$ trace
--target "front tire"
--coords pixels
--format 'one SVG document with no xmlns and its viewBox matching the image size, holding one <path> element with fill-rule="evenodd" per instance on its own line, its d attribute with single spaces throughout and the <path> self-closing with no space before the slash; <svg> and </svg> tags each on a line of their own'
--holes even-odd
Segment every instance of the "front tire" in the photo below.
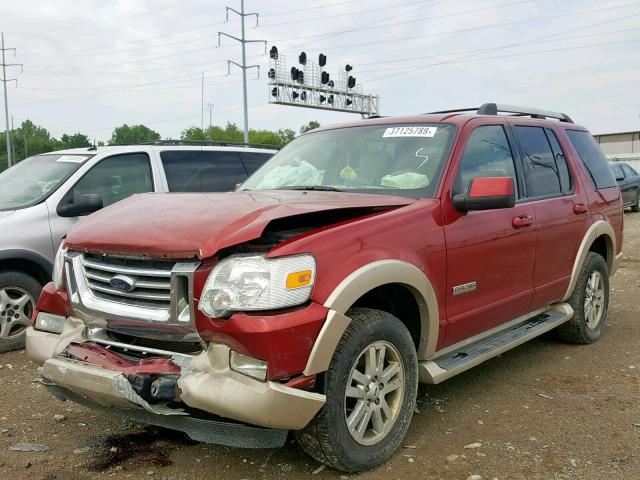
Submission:
<svg viewBox="0 0 640 480">
<path fill-rule="evenodd" d="M 577 344 L 588 344 L 596 342 L 601 336 L 604 328 L 608 309 L 609 293 L 609 281 L 607 264 L 602 256 L 593 252 L 588 252 L 581 272 L 569 302 L 575 313 L 570 321 L 558 327 L 557 332 L 559 338 L 564 341 Z"/>
<path fill-rule="evenodd" d="M 32 277 L 24 273 L 16 271 L 6 271 L 0 273 L 0 353 L 3 353 L 24 348 L 26 337 L 26 328 L 32 324 L 31 318 L 36 306 L 36 302 L 42 287 L 39 282 Z"/>
<path fill-rule="evenodd" d="M 385 462 L 399 447 L 407 431 L 416 403 L 418 380 L 416 349 L 408 330 L 395 316 L 383 311 L 360 308 L 355 308 L 346 313 L 352 320 L 337 347 L 330 366 L 324 377 L 324 387 L 327 400 L 323 408 L 307 427 L 295 434 L 299 443 L 312 458 L 344 472 L 356 472 L 371 469 Z"/>
</svg>

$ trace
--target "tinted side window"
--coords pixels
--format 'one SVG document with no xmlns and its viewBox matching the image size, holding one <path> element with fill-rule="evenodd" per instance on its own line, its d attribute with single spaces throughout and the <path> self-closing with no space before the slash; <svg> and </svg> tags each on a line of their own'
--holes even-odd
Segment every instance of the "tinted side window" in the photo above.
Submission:
<svg viewBox="0 0 640 480">
<path fill-rule="evenodd" d="M 477 127 L 468 138 L 454 185 L 453 194 L 466 194 L 471 180 L 477 177 L 513 177 L 514 187 L 518 187 L 513 157 L 511 149 L 503 127 L 499 125 Z"/>
<path fill-rule="evenodd" d="M 67 202 L 83 194 L 99 194 L 105 207 L 137 193 L 152 192 L 153 188 L 152 174 L 148 156 L 143 153 L 134 153 L 108 157 L 98 163 L 76 183 L 63 202 Z"/>
<path fill-rule="evenodd" d="M 591 178 L 594 185 L 599 189 L 617 186 L 617 183 L 605 157 L 595 140 L 590 133 L 584 131 L 568 130 L 566 132 L 571 142 L 587 170 Z"/>
<path fill-rule="evenodd" d="M 623 178 L 625 177 L 624 172 L 622 169 L 621 165 L 617 164 L 612 164 L 611 167 L 615 177 L 618 178 Z"/>
<path fill-rule="evenodd" d="M 626 164 L 622 164 L 621 166 L 624 171 L 626 177 L 630 177 L 638 175 L 637 174 L 630 166 Z"/>
<path fill-rule="evenodd" d="M 519 143 L 522 148 L 526 190 L 527 197 L 539 197 L 559 194 L 563 191 L 561 183 L 560 173 L 555 160 L 555 157 L 543 128 L 537 127 L 515 126 L 514 130 Z"/>
<path fill-rule="evenodd" d="M 244 181 L 248 176 L 236 152 L 226 151 L 197 151 L 169 150 L 160 153 L 170 192 L 212 192 L 231 191 L 237 183 Z"/>
<path fill-rule="evenodd" d="M 566 193 L 571 191 L 572 187 L 572 183 L 571 178 L 564 153 L 554 132 L 550 129 L 545 129 L 546 134 L 551 146 L 560 180 L 562 191 Z"/>
<path fill-rule="evenodd" d="M 245 152 L 240 152 L 240 156 L 248 174 L 251 175 L 267 161 L 271 158 L 273 154 L 269 153 Z"/>
</svg>

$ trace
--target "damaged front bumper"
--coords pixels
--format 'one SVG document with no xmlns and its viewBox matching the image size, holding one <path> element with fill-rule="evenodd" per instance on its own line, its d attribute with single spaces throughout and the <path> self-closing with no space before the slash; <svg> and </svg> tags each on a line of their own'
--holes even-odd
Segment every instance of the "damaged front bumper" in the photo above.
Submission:
<svg viewBox="0 0 640 480">
<path fill-rule="evenodd" d="M 42 365 L 42 381 L 56 396 L 138 421 L 183 431 L 195 440 L 234 446 L 263 448 L 281 446 L 286 438 L 286 431 L 303 429 L 325 403 L 324 395 L 285 386 L 276 382 L 256 380 L 231 370 L 229 366 L 230 349 L 225 345 L 210 343 L 205 351 L 195 356 L 181 355 L 154 356 L 138 361 L 87 339 L 81 321 L 69 316 L 62 334 L 45 333 L 30 328 L 27 333 L 27 351 L 30 359 Z M 140 391 L 140 382 L 133 381 L 140 371 L 151 378 L 174 378 L 176 397 L 171 401 L 154 401 Z"/>
</svg>

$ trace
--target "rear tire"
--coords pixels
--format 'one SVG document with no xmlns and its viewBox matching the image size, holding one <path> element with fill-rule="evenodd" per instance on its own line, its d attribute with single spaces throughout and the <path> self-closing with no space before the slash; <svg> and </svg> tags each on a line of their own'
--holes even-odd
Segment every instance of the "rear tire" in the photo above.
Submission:
<svg viewBox="0 0 640 480">
<path fill-rule="evenodd" d="M 31 318 L 36 307 L 36 302 L 42 288 L 41 284 L 34 278 L 24 273 L 17 271 L 5 271 L 0 273 L 0 353 L 3 353 L 24 348 L 26 336 L 26 328 L 31 325 Z"/>
<path fill-rule="evenodd" d="M 631 207 L 631 211 L 634 212 L 640 212 L 640 190 L 639 188 L 638 194 L 636 198 L 636 202 Z"/>
<path fill-rule="evenodd" d="M 596 342 L 601 336 L 604 328 L 608 309 L 609 293 L 609 281 L 607 264 L 602 256 L 593 252 L 588 252 L 579 277 L 569 302 L 575 312 L 572 319 L 556 329 L 557 334 L 560 339 L 569 343 L 580 344 L 588 344 Z"/>
<path fill-rule="evenodd" d="M 334 468 L 346 472 L 357 472 L 371 469 L 385 462 L 399 447 L 407 431 L 416 403 L 418 381 L 416 349 L 408 330 L 396 317 L 386 312 L 372 309 L 355 308 L 346 313 L 352 320 L 337 347 L 329 369 L 324 376 L 324 388 L 327 399 L 325 405 L 312 421 L 302 430 L 294 433 L 301 447 L 313 458 Z"/>
</svg>

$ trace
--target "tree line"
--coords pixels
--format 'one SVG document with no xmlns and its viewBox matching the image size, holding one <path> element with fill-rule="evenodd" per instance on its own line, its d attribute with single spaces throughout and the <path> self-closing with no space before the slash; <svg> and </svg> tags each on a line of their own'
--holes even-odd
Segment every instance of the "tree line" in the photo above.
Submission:
<svg viewBox="0 0 640 480">
<path fill-rule="evenodd" d="M 90 147 L 94 144 L 87 135 L 82 133 L 64 134 L 59 138 L 54 138 L 46 128 L 35 124 L 30 120 L 24 120 L 19 127 L 11 131 L 13 157 L 18 162 L 30 156 L 52 151 L 74 148 Z M 220 141 L 243 142 L 243 133 L 236 124 L 228 122 L 225 127 L 215 126 L 203 129 L 199 127 L 192 126 L 182 131 L 180 139 L 191 141 Z M 153 142 L 161 140 L 161 134 L 144 125 L 130 125 L 124 124 L 115 128 L 107 145 L 121 145 Z M 291 129 L 280 129 L 276 131 L 250 129 L 249 134 L 250 143 L 269 145 L 281 148 L 296 137 L 296 132 Z M 0 131 L 0 172 L 7 168 L 6 136 Z M 317 121 L 312 121 L 300 127 L 299 132 L 301 134 L 320 126 Z M 96 146 L 104 146 L 105 142 L 97 142 Z"/>
</svg>

